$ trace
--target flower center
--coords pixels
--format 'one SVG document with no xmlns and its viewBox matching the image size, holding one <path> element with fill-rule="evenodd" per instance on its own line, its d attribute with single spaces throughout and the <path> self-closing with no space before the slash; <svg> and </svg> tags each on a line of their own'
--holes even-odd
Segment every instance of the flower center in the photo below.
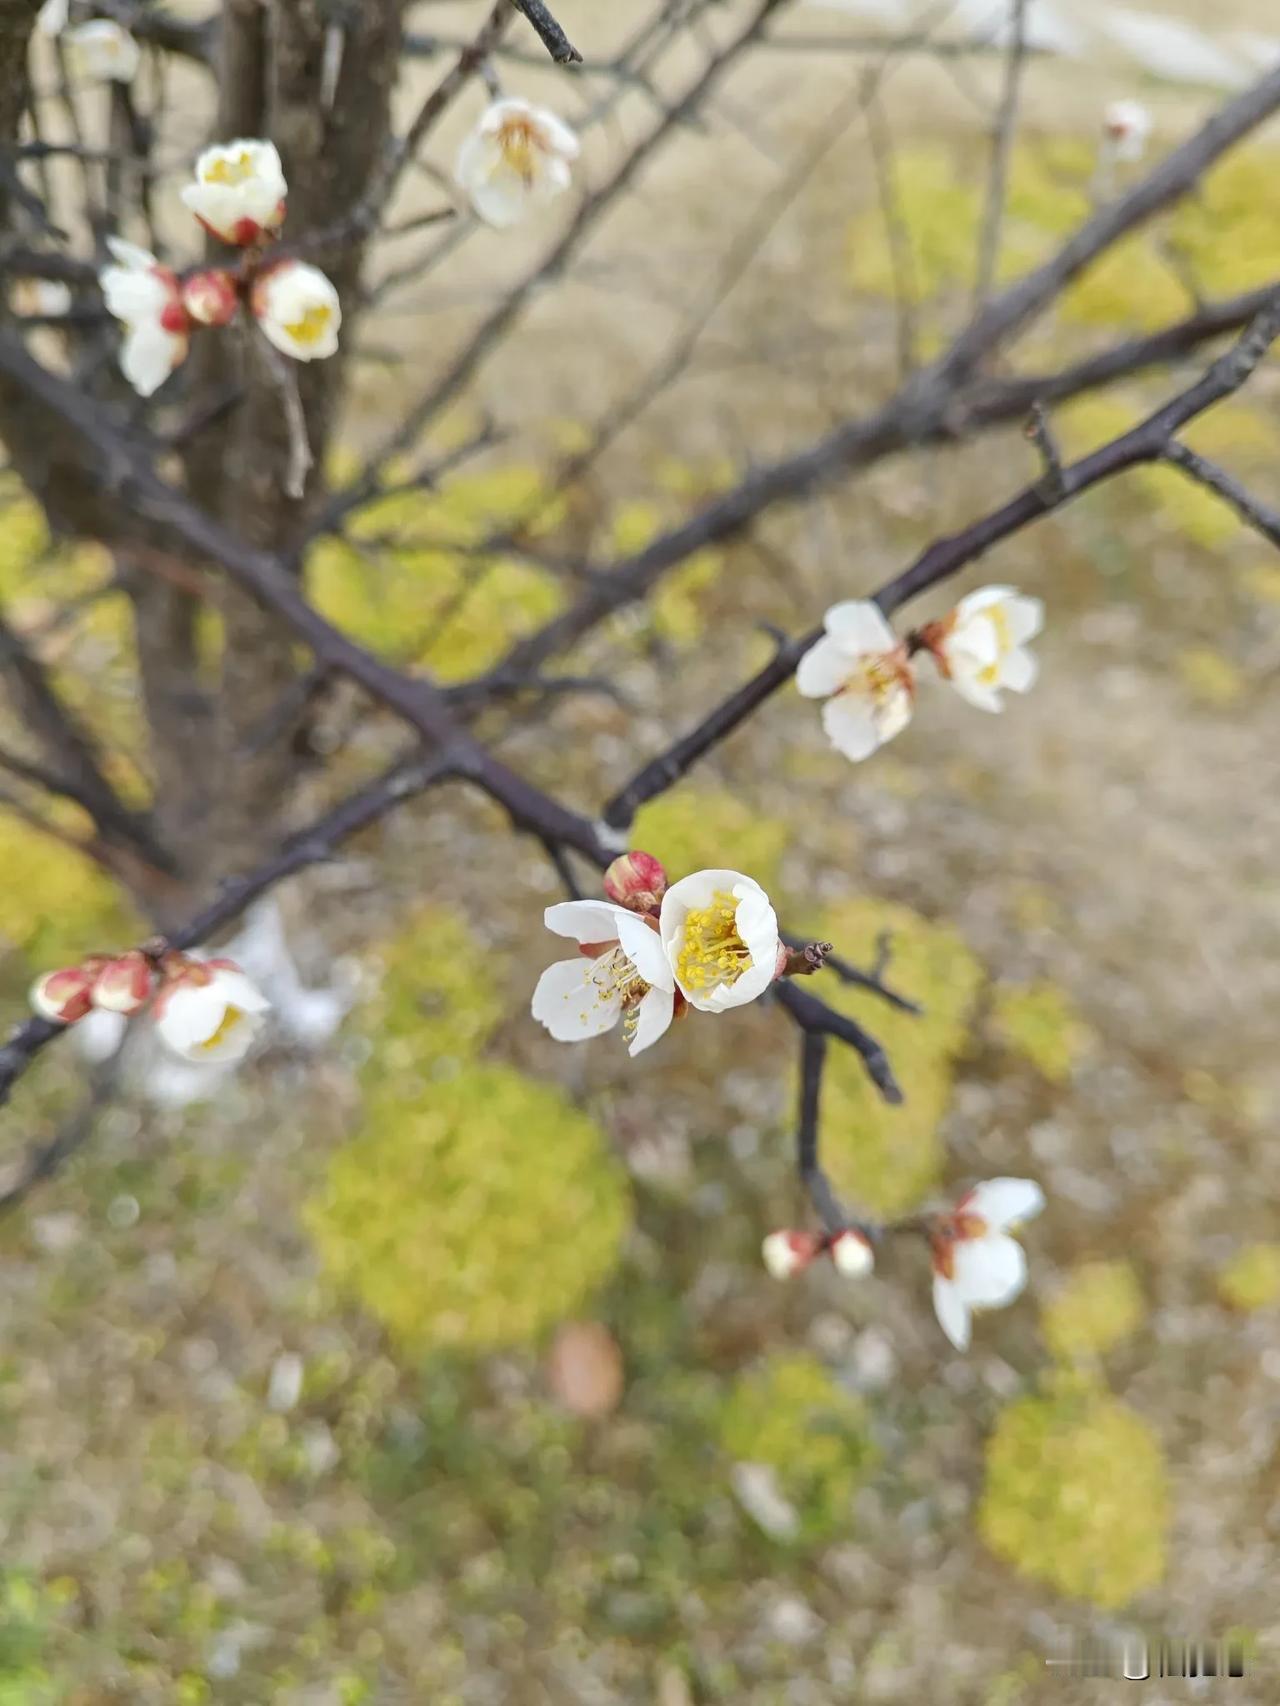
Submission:
<svg viewBox="0 0 1280 1706">
<path fill-rule="evenodd" d="M 865 657 L 860 663 L 859 673 L 849 679 L 845 688 L 861 692 L 870 698 L 874 704 L 881 705 L 898 691 L 901 684 L 901 673 L 894 658 L 888 654 L 876 654 Z"/>
<path fill-rule="evenodd" d="M 307 308 L 297 320 L 284 323 L 283 330 L 293 341 L 309 348 L 321 340 L 328 328 L 332 317 L 330 306 L 319 304 Z"/>
<path fill-rule="evenodd" d="M 677 959 L 677 970 L 680 981 L 687 989 L 704 990 L 721 984 L 731 985 L 753 965 L 752 957 L 736 926 L 737 903 L 730 891 L 718 890 L 707 907 L 689 910 L 684 923 L 683 939 Z"/>
<path fill-rule="evenodd" d="M 536 130 L 527 118 L 519 117 L 508 120 L 502 127 L 498 139 L 503 164 L 518 175 L 527 185 L 531 184 L 535 175 L 540 147 L 540 139 Z"/>
<path fill-rule="evenodd" d="M 222 157 L 213 162 L 208 168 L 206 174 L 206 181 L 213 183 L 227 185 L 236 185 L 246 182 L 255 175 L 252 155 L 247 150 L 242 150 L 232 158 Z"/>
<path fill-rule="evenodd" d="M 228 1039 L 239 1026 L 244 1017 L 242 1010 L 228 1005 L 216 1030 L 207 1038 L 197 1046 L 203 1052 L 212 1052 Z"/>
</svg>

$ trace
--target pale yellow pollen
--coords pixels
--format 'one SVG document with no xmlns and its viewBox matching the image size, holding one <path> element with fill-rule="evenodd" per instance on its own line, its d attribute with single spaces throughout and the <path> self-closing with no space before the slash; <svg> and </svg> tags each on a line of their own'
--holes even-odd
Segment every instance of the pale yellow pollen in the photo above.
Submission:
<svg viewBox="0 0 1280 1706">
<path fill-rule="evenodd" d="M 677 974 L 682 987 L 691 990 L 705 990 L 722 984 L 731 985 L 753 965 L 752 957 L 736 926 L 737 901 L 729 891 L 717 890 L 706 907 L 690 910 L 685 917 L 682 942 L 677 958 Z"/>
<path fill-rule="evenodd" d="M 307 308 L 298 320 L 283 323 L 283 330 L 293 341 L 305 347 L 309 347 L 319 342 L 327 330 L 332 318 L 332 310 L 327 304 L 317 304 Z"/>
<path fill-rule="evenodd" d="M 538 157 L 543 147 L 541 135 L 527 117 L 517 116 L 505 121 L 497 137 L 502 163 L 520 177 L 527 186 L 532 183 L 538 167 Z"/>
<path fill-rule="evenodd" d="M 244 1017 L 243 1011 L 233 1006 L 227 1006 L 215 1032 L 196 1046 L 202 1051 L 211 1052 L 228 1039 L 239 1026 Z"/>
<path fill-rule="evenodd" d="M 588 981 L 588 989 L 594 997 L 594 1007 L 605 1007 L 620 1003 L 623 1010 L 623 1035 L 627 1042 L 631 1040 L 638 1026 L 638 1006 L 651 987 L 639 974 L 634 964 L 619 945 L 595 959 Z M 580 1011 L 579 1020 L 585 1025 L 590 1017 L 590 1008 Z M 572 998 L 566 993 L 565 1001 Z"/>
<path fill-rule="evenodd" d="M 205 175 L 206 181 L 217 184 L 236 185 L 245 182 L 255 175 L 253 157 L 249 151 L 242 150 L 233 157 L 220 157 L 207 168 Z"/>
</svg>

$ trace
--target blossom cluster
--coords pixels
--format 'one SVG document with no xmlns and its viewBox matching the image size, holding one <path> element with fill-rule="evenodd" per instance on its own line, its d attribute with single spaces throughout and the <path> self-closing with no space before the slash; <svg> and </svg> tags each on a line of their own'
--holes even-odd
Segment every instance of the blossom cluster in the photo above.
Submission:
<svg viewBox="0 0 1280 1706">
<path fill-rule="evenodd" d="M 802 656 L 795 677 L 801 695 L 825 701 L 821 718 L 831 744 L 852 761 L 862 761 L 903 730 L 913 717 L 916 692 L 915 655 L 927 650 L 941 675 L 969 704 L 990 712 L 1001 712 L 1005 690 L 1024 694 L 1034 685 L 1038 672 L 1037 660 L 1027 646 L 1043 627 L 1043 603 L 1008 586 L 992 585 L 968 595 L 944 618 L 900 639 L 874 601 L 856 600 L 838 603 L 825 612 L 823 636 Z"/>
<path fill-rule="evenodd" d="M 928 1217 L 922 1225 L 932 1254 L 934 1309 L 942 1329 L 955 1348 L 964 1352 L 970 1346 L 972 1314 L 1009 1305 L 1024 1290 L 1027 1274 L 1025 1251 L 1011 1232 L 1044 1208 L 1044 1196 L 1035 1181 L 1004 1177 L 975 1184 L 950 1210 Z M 827 1254 L 843 1277 L 854 1278 L 869 1274 L 874 1266 L 874 1247 L 868 1231 L 847 1227 L 833 1234 L 784 1229 L 770 1234 L 761 1246 L 765 1265 L 776 1279 L 787 1279 L 809 1267 L 819 1257 Z"/>
<path fill-rule="evenodd" d="M 45 974 L 32 987 L 30 998 L 35 1011 L 46 1020 L 63 1025 L 74 1024 L 98 1009 L 130 1018 L 147 1012 L 161 1041 L 182 1058 L 201 1064 L 227 1064 L 243 1059 L 264 1024 L 270 1004 L 236 962 L 221 957 L 203 961 L 169 949 L 154 955 L 139 948 L 117 955 L 90 955 L 78 964 Z"/>
<path fill-rule="evenodd" d="M 547 928 L 578 943 L 578 957 L 555 963 L 542 974 L 532 998 L 532 1013 L 558 1041 L 577 1041 L 601 1035 L 620 1023 L 632 1057 L 653 1044 L 690 1008 L 717 1014 L 753 1001 L 785 972 L 789 955 L 780 937 L 777 916 L 764 890 L 751 877 L 730 869 L 702 869 L 668 886 L 665 869 L 652 855 L 634 850 L 614 861 L 605 874 L 606 901 L 578 900 L 553 905 L 544 912 Z"/>
<path fill-rule="evenodd" d="M 269 343 L 297 361 L 323 359 L 337 352 L 342 315 L 337 289 L 321 270 L 292 256 L 272 257 L 269 249 L 285 219 L 288 189 L 279 154 L 272 142 L 240 139 L 205 150 L 196 162 L 194 179 L 181 190 L 182 202 L 211 236 L 242 251 L 239 266 L 200 268 L 182 277 L 146 250 L 113 236 L 106 240 L 113 260 L 98 275 L 107 309 L 126 328 L 119 361 L 126 378 L 142 396 L 151 396 L 186 358 L 192 333 L 199 328 L 228 326 L 244 305 Z"/>
</svg>

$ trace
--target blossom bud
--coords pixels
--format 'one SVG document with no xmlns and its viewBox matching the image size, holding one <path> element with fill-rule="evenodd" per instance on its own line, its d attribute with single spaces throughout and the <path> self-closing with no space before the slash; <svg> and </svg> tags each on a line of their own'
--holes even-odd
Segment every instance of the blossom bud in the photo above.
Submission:
<svg viewBox="0 0 1280 1706">
<path fill-rule="evenodd" d="M 107 961 L 98 974 L 91 991 L 92 1005 L 102 1009 L 127 1015 L 135 1013 L 145 1005 L 151 994 L 153 978 L 152 969 L 145 955 L 136 949 Z"/>
<path fill-rule="evenodd" d="M 235 315 L 238 303 L 235 284 L 230 274 L 218 269 L 206 269 L 194 274 L 182 284 L 182 302 L 191 319 L 205 326 L 223 326 L 229 323 Z"/>
<path fill-rule="evenodd" d="M 643 851 L 633 850 L 614 859 L 604 874 L 603 885 L 605 893 L 611 901 L 637 913 L 656 913 L 667 887 L 667 877 L 663 866 L 657 858 Z"/>
<path fill-rule="evenodd" d="M 95 980 L 104 961 L 96 956 L 77 966 L 56 970 L 41 977 L 32 986 L 29 997 L 32 1007 L 43 1018 L 61 1024 L 71 1024 L 82 1018 L 90 1011 L 92 1004 L 91 993 Z"/>
<path fill-rule="evenodd" d="M 825 1241 L 819 1234 L 795 1230 L 779 1230 L 767 1236 L 762 1243 L 762 1255 L 766 1268 L 775 1279 L 784 1280 L 790 1278 L 811 1264 L 822 1251 Z"/>
<path fill-rule="evenodd" d="M 831 1257 L 839 1273 L 846 1278 L 862 1278 L 874 1269 L 874 1251 L 870 1242 L 862 1233 L 848 1227 L 834 1237 L 829 1247 Z"/>
</svg>

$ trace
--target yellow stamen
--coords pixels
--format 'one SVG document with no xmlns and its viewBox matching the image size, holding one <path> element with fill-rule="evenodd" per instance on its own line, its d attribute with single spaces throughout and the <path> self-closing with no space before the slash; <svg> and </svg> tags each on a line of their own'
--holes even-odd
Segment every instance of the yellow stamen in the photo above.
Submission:
<svg viewBox="0 0 1280 1706">
<path fill-rule="evenodd" d="M 223 157 L 216 160 L 206 169 L 206 181 L 219 184 L 234 185 L 242 183 L 254 176 L 253 158 L 250 152 L 243 150 L 231 159 Z"/>
<path fill-rule="evenodd" d="M 736 927 L 737 901 L 729 891 L 718 890 L 707 907 L 689 910 L 684 923 L 683 940 L 677 958 L 677 976 L 683 987 L 692 990 L 705 990 L 721 984 L 731 985 L 753 965 L 752 957 Z"/>
<path fill-rule="evenodd" d="M 305 347 L 309 347 L 319 342 L 329 327 L 332 316 L 332 308 L 322 303 L 306 309 L 298 320 L 283 324 L 283 330 L 293 341 Z"/>
<path fill-rule="evenodd" d="M 497 137 L 503 164 L 519 176 L 527 186 L 532 183 L 537 169 L 537 159 L 542 147 L 540 134 L 527 118 L 517 117 L 506 121 Z"/>
<path fill-rule="evenodd" d="M 206 1039 L 196 1046 L 203 1052 L 211 1052 L 220 1046 L 238 1028 L 244 1017 L 242 1010 L 228 1005 L 216 1030 Z"/>
</svg>

